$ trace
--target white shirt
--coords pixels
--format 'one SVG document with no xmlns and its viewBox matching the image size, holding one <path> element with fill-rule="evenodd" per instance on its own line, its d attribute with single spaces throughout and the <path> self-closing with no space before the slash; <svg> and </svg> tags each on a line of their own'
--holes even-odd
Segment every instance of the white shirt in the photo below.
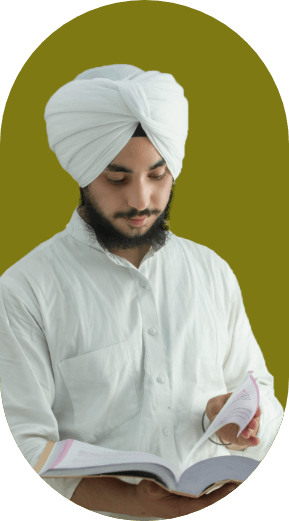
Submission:
<svg viewBox="0 0 289 521">
<path fill-rule="evenodd" d="M 275 439 L 284 411 L 274 395 L 273 378 L 268 372 L 260 349 L 253 335 L 244 307 L 238 282 L 229 265 L 210 249 L 170 233 L 166 245 L 156 250 L 151 248 L 142 261 L 138 269 L 128 261 L 103 249 L 87 232 L 83 221 L 75 210 L 66 229 L 40 245 L 5 272 L 0 279 L 0 327 L 1 341 L 0 356 L 3 405 L 10 429 L 20 449 L 30 464 L 34 467 L 49 440 L 57 441 L 70 438 L 114 449 L 144 451 L 160 456 L 179 469 L 182 463 L 202 434 L 201 419 L 208 400 L 212 397 L 233 391 L 250 369 L 260 389 L 262 415 L 259 431 L 260 445 L 242 452 L 234 452 L 206 441 L 191 463 L 213 456 L 236 454 L 261 460 Z M 70 499 L 81 478 L 46 479 L 58 492 Z M 111 517 L 127 517 L 110 513 Z"/>
</svg>

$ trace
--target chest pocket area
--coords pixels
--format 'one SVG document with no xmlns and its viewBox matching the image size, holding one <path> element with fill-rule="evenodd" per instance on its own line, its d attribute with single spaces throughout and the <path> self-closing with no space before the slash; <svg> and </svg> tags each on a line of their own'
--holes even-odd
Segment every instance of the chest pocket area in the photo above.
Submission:
<svg viewBox="0 0 289 521">
<path fill-rule="evenodd" d="M 137 414 L 139 410 L 135 384 L 135 376 L 133 363 L 125 341 L 60 362 L 58 366 L 73 404 L 74 414 L 74 427 L 77 431 L 97 436 L 101 436 L 110 432 Z"/>
</svg>

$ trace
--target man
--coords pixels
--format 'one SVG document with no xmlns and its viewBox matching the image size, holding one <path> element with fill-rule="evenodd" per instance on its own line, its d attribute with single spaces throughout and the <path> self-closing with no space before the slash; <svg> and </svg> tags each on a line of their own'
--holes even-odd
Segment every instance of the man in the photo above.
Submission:
<svg viewBox="0 0 289 521">
<path fill-rule="evenodd" d="M 188 125 L 188 106 L 182 90 L 171 75 L 154 71 L 146 72 L 127 64 L 90 69 L 57 91 L 48 102 L 45 113 L 49 143 L 61 164 L 81 186 L 81 201 L 65 230 L 39 246 L 1 276 L 1 370 L 3 405 L 12 434 L 29 463 L 34 467 L 49 440 L 55 441 L 71 438 L 114 449 L 143 451 L 161 456 L 178 469 L 202 434 L 202 418 L 205 410 L 207 425 L 219 411 L 248 371 L 252 370 L 260 390 L 261 406 L 254 418 L 238 438 L 235 424 L 224 427 L 202 447 L 191 463 L 210 457 L 237 454 L 261 460 L 273 442 L 282 419 L 282 408 L 274 395 L 272 376 L 267 371 L 263 357 L 250 328 L 236 278 L 227 264 L 208 248 L 175 236 L 167 228 L 175 181 L 181 170 Z M 140 478 L 60 478 L 45 480 L 63 495 L 83 507 L 115 517 L 134 519 L 172 518 L 205 508 L 232 490 L 228 484 L 198 500 L 167 493 L 160 487 Z"/>
</svg>

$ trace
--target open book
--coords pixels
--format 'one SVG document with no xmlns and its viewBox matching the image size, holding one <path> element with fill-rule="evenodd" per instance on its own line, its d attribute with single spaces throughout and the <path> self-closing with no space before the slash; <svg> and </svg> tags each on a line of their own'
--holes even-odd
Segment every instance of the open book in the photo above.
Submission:
<svg viewBox="0 0 289 521">
<path fill-rule="evenodd" d="M 229 455 L 207 459 L 190 466 L 191 458 L 202 444 L 213 434 L 223 426 L 229 423 L 236 423 L 240 428 L 238 436 L 253 417 L 259 405 L 259 392 L 257 384 L 253 377 L 252 372 L 248 372 L 247 376 L 231 396 L 209 427 L 188 455 L 179 472 L 175 472 L 171 465 L 163 459 L 157 456 L 142 452 L 113 450 L 70 439 L 57 442 L 48 442 L 44 451 L 34 469 L 44 478 L 68 477 L 117 476 L 125 475 L 141 477 L 151 479 L 172 492 L 193 497 L 197 497 L 226 482 L 242 482 L 255 470 L 260 462 L 251 458 Z"/>
</svg>

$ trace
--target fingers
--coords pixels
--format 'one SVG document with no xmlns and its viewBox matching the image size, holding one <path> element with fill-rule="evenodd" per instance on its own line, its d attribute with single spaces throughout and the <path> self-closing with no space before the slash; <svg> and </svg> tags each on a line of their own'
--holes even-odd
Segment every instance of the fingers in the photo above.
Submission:
<svg viewBox="0 0 289 521">
<path fill-rule="evenodd" d="M 258 428 L 260 421 L 260 417 L 262 413 L 261 410 L 260 406 L 259 406 L 255 414 L 244 430 L 242 431 L 242 435 L 245 433 L 247 433 L 247 429 L 249 429 L 254 430 Z M 244 437 L 249 437 L 245 435 Z"/>
<path fill-rule="evenodd" d="M 261 440 L 257 437 L 250 437 L 247 442 L 248 444 L 248 446 L 254 446 L 252 447 L 259 445 L 260 441 Z"/>
<path fill-rule="evenodd" d="M 261 440 L 257 437 L 255 436 L 251 436 L 247 438 L 245 437 L 246 440 L 245 445 L 248 447 L 253 447 L 259 445 L 260 441 Z"/>
<path fill-rule="evenodd" d="M 259 422 L 255 420 L 251 420 L 251 421 L 247 426 L 241 433 L 241 437 L 246 439 L 250 439 L 251 437 L 255 437 L 258 431 L 259 423 Z"/>
<path fill-rule="evenodd" d="M 230 483 L 225 485 L 215 491 L 208 494 L 205 499 L 208 506 L 218 501 L 230 493 L 234 490 L 240 485 L 238 484 L 234 484 Z M 203 495 L 202 498 L 204 497 Z"/>
<path fill-rule="evenodd" d="M 236 489 L 240 485 L 231 483 L 225 485 L 221 487 L 215 491 L 204 495 L 197 499 L 186 497 L 178 496 L 178 513 L 175 517 L 186 515 L 200 510 L 209 506 L 218 501 Z"/>
<path fill-rule="evenodd" d="M 259 407 L 255 415 L 242 432 L 241 435 L 245 438 L 250 438 L 250 436 L 253 436 L 258 433 L 257 432 L 259 427 L 260 421 L 261 411 L 260 407 Z M 260 412 L 259 410 L 260 408 Z"/>
<path fill-rule="evenodd" d="M 258 423 L 258 420 L 257 420 L 253 418 L 249 423 L 247 426 L 247 428 L 254 430 L 257 429 L 259 421 Z"/>
</svg>

